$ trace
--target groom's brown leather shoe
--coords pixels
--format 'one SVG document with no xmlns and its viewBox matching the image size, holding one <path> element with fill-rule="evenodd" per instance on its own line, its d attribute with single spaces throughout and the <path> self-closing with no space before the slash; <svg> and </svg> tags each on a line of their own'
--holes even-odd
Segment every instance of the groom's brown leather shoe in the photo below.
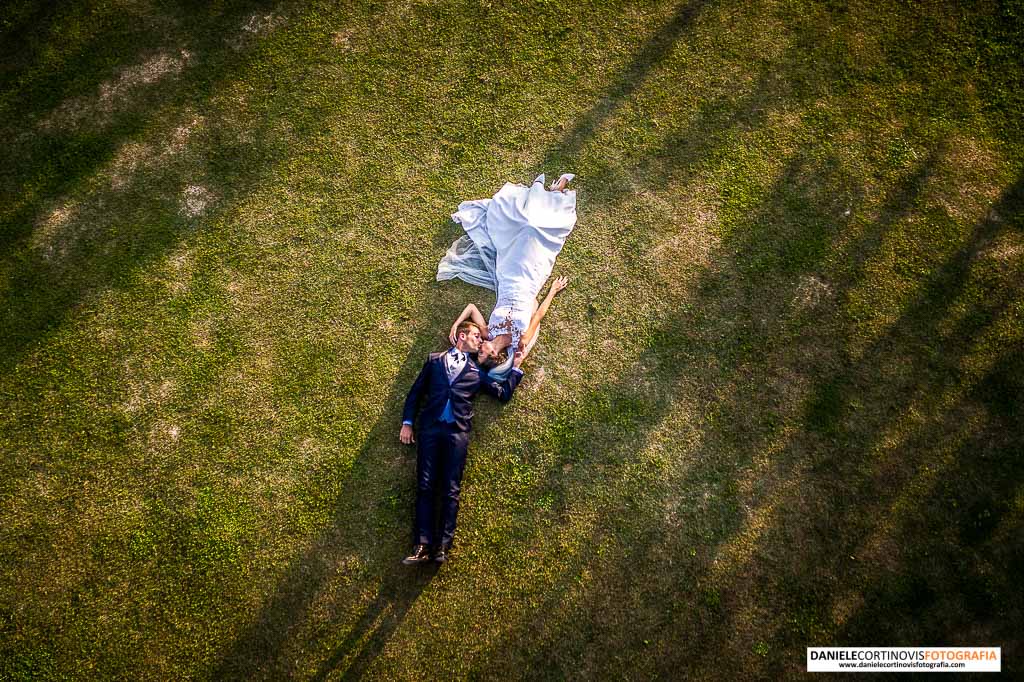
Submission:
<svg viewBox="0 0 1024 682">
<path fill-rule="evenodd" d="M 425 563 L 430 560 L 430 554 L 428 546 L 424 544 L 416 544 L 413 548 L 412 554 L 406 557 L 401 561 L 405 565 L 416 565 Z"/>
</svg>

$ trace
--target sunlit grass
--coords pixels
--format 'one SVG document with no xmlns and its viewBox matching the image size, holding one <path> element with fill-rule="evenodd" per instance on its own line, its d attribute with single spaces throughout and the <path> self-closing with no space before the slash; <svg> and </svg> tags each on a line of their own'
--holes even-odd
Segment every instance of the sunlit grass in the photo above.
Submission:
<svg viewBox="0 0 1024 682">
<path fill-rule="evenodd" d="M 1019 16 L 1013 3 L 982 4 L 966 12 L 939 2 L 907 6 L 868 2 L 654 3 L 425 3 L 267 4 L 14 3 L 0 13 L 0 131 L 7 143 L 0 157 L 0 396 L 0 677 L 407 678 L 423 676 L 561 678 L 798 676 L 807 645 L 996 645 L 1015 670 L 1024 616 L 1015 578 L 1024 568 L 1021 528 L 1022 262 Z M 426 352 L 440 348 L 451 320 L 468 300 L 489 307 L 492 294 L 456 282 L 434 283 L 435 264 L 459 231 L 447 218 L 461 200 L 566 169 L 578 174 L 580 222 L 555 266 L 572 284 L 557 300 L 515 400 L 505 407 L 480 398 L 454 560 L 437 573 L 404 570 L 414 489 L 414 454 L 396 441 L 400 403 Z"/>
</svg>

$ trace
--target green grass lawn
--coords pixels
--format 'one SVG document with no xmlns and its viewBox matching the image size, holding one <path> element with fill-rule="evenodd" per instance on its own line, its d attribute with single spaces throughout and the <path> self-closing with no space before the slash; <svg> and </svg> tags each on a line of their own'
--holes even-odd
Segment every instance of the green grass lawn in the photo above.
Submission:
<svg viewBox="0 0 1024 682">
<path fill-rule="evenodd" d="M 741 679 L 803 676 L 806 646 L 1003 646 L 1004 670 L 1024 670 L 1024 225 L 1024 5 L 1020 0 L 891 2 L 842 0 L 588 2 L 431 0 L 276 3 L 131 0 L 48 2 L 11 1 L 0 16 L 0 679 L 417 679 Z M 577 173 L 579 221 L 555 267 L 572 281 L 555 302 L 511 404 L 479 398 L 453 561 L 437 572 L 398 565 L 410 546 L 416 455 L 397 441 L 402 401 L 427 352 L 443 349 L 450 323 L 468 301 L 489 312 L 494 294 L 457 282 L 434 282 L 437 262 L 461 230 L 447 218 L 461 200 L 490 196 L 504 182 Z"/>
</svg>

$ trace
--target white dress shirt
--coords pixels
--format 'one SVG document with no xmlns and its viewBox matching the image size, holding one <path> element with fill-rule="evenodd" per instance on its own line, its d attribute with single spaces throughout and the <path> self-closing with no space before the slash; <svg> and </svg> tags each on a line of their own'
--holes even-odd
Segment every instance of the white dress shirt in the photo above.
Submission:
<svg viewBox="0 0 1024 682">
<path fill-rule="evenodd" d="M 453 347 L 445 354 L 444 361 L 449 383 L 452 383 L 459 375 L 465 366 L 468 358 L 467 354 Z"/>
</svg>

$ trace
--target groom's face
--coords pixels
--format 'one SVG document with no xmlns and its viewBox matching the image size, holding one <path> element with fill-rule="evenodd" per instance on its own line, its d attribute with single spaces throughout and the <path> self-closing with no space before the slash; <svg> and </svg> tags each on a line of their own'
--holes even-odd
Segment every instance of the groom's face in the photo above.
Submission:
<svg viewBox="0 0 1024 682">
<path fill-rule="evenodd" d="M 481 335 L 479 330 L 474 327 L 467 332 L 460 334 L 460 338 L 462 339 L 463 350 L 471 353 L 475 353 L 478 351 L 481 341 Z"/>
</svg>

